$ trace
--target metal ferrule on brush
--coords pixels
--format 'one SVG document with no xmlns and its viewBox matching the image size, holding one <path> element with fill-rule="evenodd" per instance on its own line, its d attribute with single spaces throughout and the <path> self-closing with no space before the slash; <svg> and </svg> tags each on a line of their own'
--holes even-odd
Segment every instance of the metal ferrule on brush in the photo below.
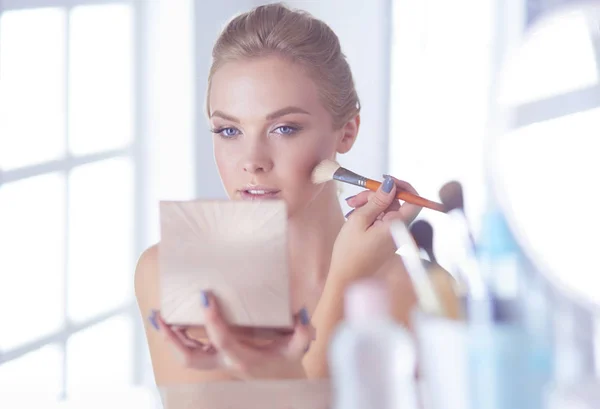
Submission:
<svg viewBox="0 0 600 409">
<path fill-rule="evenodd" d="M 341 167 L 333 174 L 333 179 L 343 182 L 361 187 L 366 187 L 367 178 L 364 177 L 346 169 Z"/>
</svg>

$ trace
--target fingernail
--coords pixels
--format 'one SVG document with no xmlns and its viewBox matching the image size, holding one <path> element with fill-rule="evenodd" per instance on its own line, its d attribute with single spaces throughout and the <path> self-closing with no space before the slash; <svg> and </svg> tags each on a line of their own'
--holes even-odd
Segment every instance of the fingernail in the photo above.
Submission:
<svg viewBox="0 0 600 409">
<path fill-rule="evenodd" d="M 344 217 L 347 219 L 352 213 L 352 211 L 353 213 L 355 209 L 353 209 L 346 214 L 345 215 Z"/>
<path fill-rule="evenodd" d="M 302 308 L 299 313 L 300 320 L 302 324 L 303 325 L 308 325 L 310 321 L 310 318 L 306 308 Z"/>
<path fill-rule="evenodd" d="M 390 176 L 386 176 L 385 180 L 383 184 L 382 189 L 385 193 L 390 193 L 393 187 L 394 183 Z"/>
<path fill-rule="evenodd" d="M 310 345 L 306 347 L 304 351 L 305 354 L 309 351 L 310 347 Z"/>
<path fill-rule="evenodd" d="M 351 196 L 350 196 L 344 199 L 346 201 L 347 201 L 355 197 L 357 195 L 353 195 Z"/>
<path fill-rule="evenodd" d="M 208 294 L 204 291 L 202 291 L 201 294 L 201 301 L 204 307 L 207 308 L 209 305 L 209 299 Z"/>
<path fill-rule="evenodd" d="M 156 310 L 152 310 L 152 312 L 148 319 L 151 324 L 155 329 L 155 330 L 159 330 L 159 327 L 156 318 L 157 312 Z"/>
</svg>

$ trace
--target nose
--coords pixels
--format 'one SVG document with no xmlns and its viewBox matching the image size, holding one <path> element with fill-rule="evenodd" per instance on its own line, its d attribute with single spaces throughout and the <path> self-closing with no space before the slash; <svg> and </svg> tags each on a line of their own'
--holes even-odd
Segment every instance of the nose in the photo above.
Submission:
<svg viewBox="0 0 600 409">
<path fill-rule="evenodd" d="M 269 172 L 273 168 L 273 163 L 271 158 L 267 151 L 264 147 L 254 147 L 247 157 L 245 159 L 243 165 L 243 169 L 244 171 L 252 174 Z"/>
</svg>

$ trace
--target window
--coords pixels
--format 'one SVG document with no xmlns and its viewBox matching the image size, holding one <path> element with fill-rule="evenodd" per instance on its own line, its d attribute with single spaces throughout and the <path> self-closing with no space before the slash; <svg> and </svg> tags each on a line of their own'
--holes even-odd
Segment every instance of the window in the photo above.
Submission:
<svg viewBox="0 0 600 409">
<path fill-rule="evenodd" d="M 130 0 L 5 0 L 0 3 L 0 323 L 0 394 L 38 392 L 55 400 L 107 385 L 137 383 L 141 378 L 141 354 L 137 353 L 142 335 L 138 327 L 139 315 L 133 299 L 133 274 L 136 258 L 144 247 L 143 162 L 141 152 L 139 79 L 141 67 L 136 47 L 141 39 L 139 19 L 142 2 Z"/>
</svg>

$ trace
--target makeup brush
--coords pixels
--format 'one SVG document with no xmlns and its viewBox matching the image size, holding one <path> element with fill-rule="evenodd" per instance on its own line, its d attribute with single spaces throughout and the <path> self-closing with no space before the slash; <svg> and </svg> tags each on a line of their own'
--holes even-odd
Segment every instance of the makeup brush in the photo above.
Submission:
<svg viewBox="0 0 600 409">
<path fill-rule="evenodd" d="M 475 242 L 468 226 L 468 223 L 464 209 L 464 199 L 462 185 L 457 181 L 450 181 L 442 186 L 442 187 L 439 191 L 439 195 L 442 202 L 447 213 L 452 214 L 452 216 L 458 223 L 462 224 L 470 242 L 471 247 L 475 248 Z"/>
<path fill-rule="evenodd" d="M 419 304 L 422 310 L 429 313 L 440 315 L 445 315 L 444 308 L 439 299 L 430 277 L 424 267 L 420 257 L 419 251 L 403 221 L 394 220 L 389 228 L 395 244 L 399 251 L 416 293 Z"/>
<path fill-rule="evenodd" d="M 326 159 L 317 165 L 312 172 L 312 183 L 319 184 L 334 180 L 362 187 L 372 191 L 376 191 L 382 183 L 357 174 L 340 166 L 336 161 Z M 445 212 L 443 204 L 432 201 L 406 191 L 398 191 L 396 197 L 400 200 L 416 205 L 438 211 Z"/>
<path fill-rule="evenodd" d="M 433 286 L 447 317 L 451 319 L 459 319 L 462 315 L 462 311 L 461 302 L 458 294 L 457 283 L 455 279 L 449 272 L 439 265 L 433 251 L 433 228 L 429 222 L 423 219 L 419 219 L 411 224 L 409 230 L 413 239 L 418 247 L 427 253 L 430 263 L 424 263 Z"/>
<path fill-rule="evenodd" d="M 410 232 L 414 240 L 419 248 L 425 251 L 428 257 L 430 262 L 434 264 L 438 264 L 435 255 L 433 251 L 433 229 L 430 223 L 423 219 L 419 219 L 414 222 L 410 225 Z"/>
<path fill-rule="evenodd" d="M 458 280 L 465 300 L 486 300 L 488 296 L 488 290 L 480 271 L 476 253 L 476 245 L 468 225 L 464 210 L 464 201 L 462 185 L 457 181 L 450 181 L 442 186 L 439 192 L 440 198 L 448 210 L 447 213 L 452 223 L 451 227 L 457 238 L 459 245 L 454 253 L 457 262 L 458 272 Z"/>
</svg>

